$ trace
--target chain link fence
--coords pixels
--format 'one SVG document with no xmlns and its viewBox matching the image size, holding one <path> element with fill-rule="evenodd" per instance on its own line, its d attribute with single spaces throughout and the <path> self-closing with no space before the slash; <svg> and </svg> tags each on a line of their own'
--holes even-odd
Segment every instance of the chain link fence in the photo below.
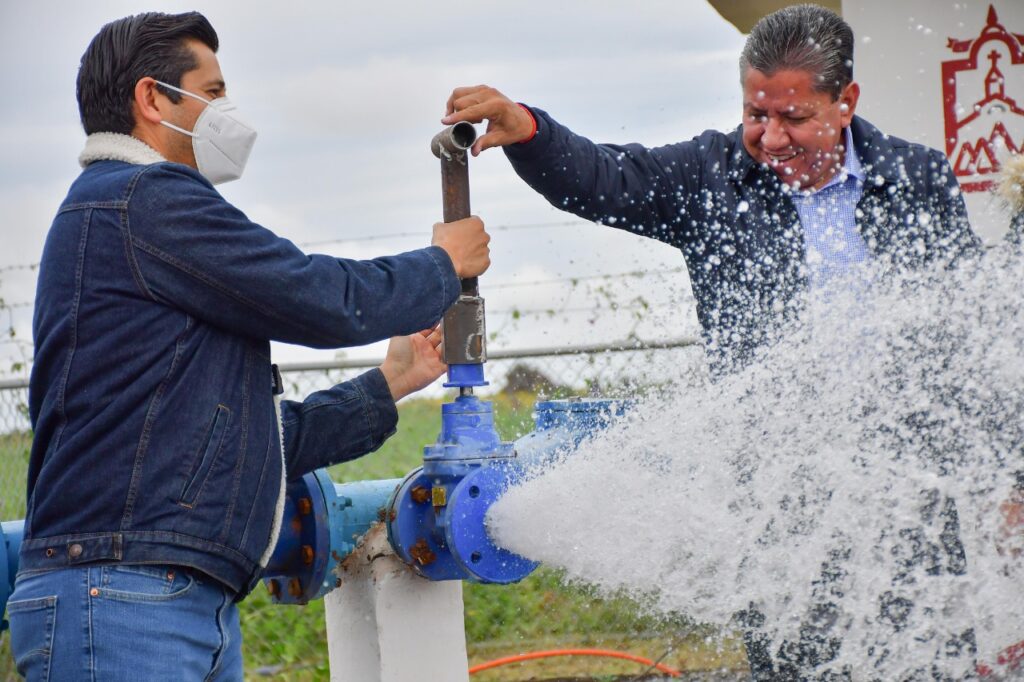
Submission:
<svg viewBox="0 0 1024 682">
<path fill-rule="evenodd" d="M 706 670 L 743 666 L 739 647 L 728 640 L 708 649 L 708 633 L 682 618 L 656 618 L 626 598 L 602 599 L 580 585 L 565 585 L 557 572 L 543 567 L 521 583 L 509 586 L 465 584 L 466 634 L 472 664 L 527 651 L 591 647 L 625 650 L 673 665 Z M 655 344 L 637 343 L 491 352 L 486 366 L 490 386 L 477 393 L 494 401 L 498 427 L 504 439 L 513 439 L 533 429 L 532 407 L 537 398 L 579 395 L 626 397 L 648 389 L 689 381 L 703 369 L 703 352 L 694 338 Z M 317 680 L 329 678 L 322 599 L 304 607 L 274 605 L 261 587 L 242 603 L 246 679 Z M 399 432 L 376 454 L 331 468 L 334 481 L 400 477 L 421 462 L 422 446 L 434 440 L 440 424 L 440 403 L 452 397 L 439 383 L 399 405 Z M 27 382 L 23 380 L 0 380 L 0 508 L 3 520 L 23 518 L 25 511 L 25 476 L 31 442 L 27 405 Z M 474 681 L 565 679 L 587 672 L 609 676 L 643 673 L 636 663 L 552 658 L 542 664 L 511 666 L 479 674 Z M 281 365 L 287 398 L 296 399 L 345 380 L 380 363 L 376 361 L 343 361 Z M 0 678 L 16 679 L 4 636 L 0 649 Z"/>
</svg>

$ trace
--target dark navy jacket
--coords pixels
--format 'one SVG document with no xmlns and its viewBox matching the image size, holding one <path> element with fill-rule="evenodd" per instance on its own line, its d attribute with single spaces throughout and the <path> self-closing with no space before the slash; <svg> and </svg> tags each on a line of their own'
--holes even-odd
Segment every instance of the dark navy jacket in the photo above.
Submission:
<svg viewBox="0 0 1024 682">
<path fill-rule="evenodd" d="M 192 566 L 218 579 L 241 596 L 253 586 L 272 535 L 284 471 L 273 397 L 270 340 L 327 348 L 361 344 L 429 328 L 457 298 L 461 286 L 448 256 L 439 246 L 364 262 L 306 254 L 233 208 L 196 170 L 175 163 L 136 165 L 110 160 L 91 163 L 73 184 L 49 231 L 40 267 L 34 324 L 35 354 L 29 398 L 34 440 L 28 474 L 28 512 L 20 559 L 23 573 L 93 562 L 156 563 Z M 289 478 L 370 452 L 394 432 L 398 416 L 383 375 L 376 369 L 354 380 L 314 394 L 301 403 L 283 402 L 284 454 Z"/>
<path fill-rule="evenodd" d="M 581 217 L 665 242 L 681 249 L 687 265 L 712 369 L 722 371 L 745 359 L 765 341 L 769 328 L 792 315 L 807 284 L 802 227 L 787 188 L 770 169 L 756 162 L 743 147 L 740 129 L 727 134 L 708 130 L 693 140 L 651 149 L 638 145 L 599 145 L 568 130 L 542 110 L 532 108 L 539 129 L 533 141 L 503 147 L 516 172 L 553 205 Z M 940 152 L 883 134 L 861 118 L 855 117 L 851 125 L 854 144 L 867 178 L 857 210 L 857 227 L 875 258 L 894 267 L 911 267 L 934 261 L 950 261 L 981 245 L 967 224 L 965 204 L 947 161 Z"/>
</svg>

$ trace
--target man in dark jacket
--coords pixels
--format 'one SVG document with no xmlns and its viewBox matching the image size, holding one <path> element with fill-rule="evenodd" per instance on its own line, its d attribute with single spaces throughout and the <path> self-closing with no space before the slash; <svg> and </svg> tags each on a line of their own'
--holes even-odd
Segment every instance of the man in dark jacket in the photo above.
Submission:
<svg viewBox="0 0 1024 682">
<path fill-rule="evenodd" d="M 459 278 L 477 276 L 489 266 L 488 237 L 479 218 L 435 225 L 432 247 L 363 262 L 305 253 L 249 219 L 216 191 L 214 184 L 239 177 L 255 135 L 228 100 L 217 57 L 218 35 L 202 15 L 150 13 L 114 21 L 96 35 L 83 56 L 78 78 L 79 110 L 88 139 L 80 160 L 84 169 L 56 214 L 41 261 L 34 321 L 35 358 L 30 385 L 30 415 L 35 434 L 28 471 L 28 505 L 17 585 L 9 603 L 11 646 L 20 672 L 30 679 L 242 680 L 238 602 L 253 588 L 275 545 L 282 519 L 285 482 L 307 472 L 371 452 L 396 430 L 396 400 L 438 378 L 445 368 L 437 351 L 440 333 L 432 329 L 460 292 Z M 383 366 L 299 402 L 274 403 L 281 382 L 270 362 L 270 340 L 327 348 L 363 344 L 395 336 Z"/>
<path fill-rule="evenodd" d="M 853 78 L 853 31 L 836 13 L 809 4 L 786 8 L 762 19 L 752 30 L 739 61 L 744 110 L 741 125 L 732 132 L 707 131 L 692 140 L 660 147 L 596 144 L 564 127 L 543 110 L 516 103 L 489 86 L 457 88 L 449 98 L 444 123 L 488 121 L 488 132 L 477 141 L 473 152 L 501 145 L 517 173 L 553 205 L 588 219 L 678 246 L 685 258 L 712 371 L 718 375 L 745 366 L 799 308 L 800 294 L 855 276 L 868 262 L 887 270 L 953 262 L 981 245 L 967 223 L 965 205 L 947 159 L 938 151 L 889 136 L 854 114 L 861 90 Z M 835 658 L 840 645 L 818 621 L 827 621 L 827 602 L 821 618 L 812 614 L 800 641 L 773 646 L 755 632 L 764 618 L 754 611 L 746 615 L 748 653 L 756 679 L 794 680 L 815 677 L 814 668 Z M 943 517 L 954 531 L 939 549 L 953 572 L 963 570 L 963 549 L 955 531 L 956 519 L 951 503 Z"/>
<path fill-rule="evenodd" d="M 888 136 L 855 114 L 860 88 L 852 79 L 853 35 L 847 24 L 829 10 L 805 5 L 785 9 L 765 18 L 753 29 L 740 59 L 744 122 L 732 132 L 707 131 L 690 141 L 650 149 L 638 144 L 596 144 L 568 129 L 539 108 L 517 104 L 487 85 L 455 89 L 448 101 L 445 123 L 488 120 L 488 132 L 477 140 L 473 152 L 501 145 L 517 173 L 556 207 L 594 221 L 672 244 L 680 249 L 686 261 L 712 368 L 721 372 L 742 363 L 765 341 L 768 328 L 792 310 L 796 294 L 871 260 L 903 267 L 954 259 L 980 245 L 966 221 L 965 205 L 946 158 L 938 151 Z"/>
</svg>

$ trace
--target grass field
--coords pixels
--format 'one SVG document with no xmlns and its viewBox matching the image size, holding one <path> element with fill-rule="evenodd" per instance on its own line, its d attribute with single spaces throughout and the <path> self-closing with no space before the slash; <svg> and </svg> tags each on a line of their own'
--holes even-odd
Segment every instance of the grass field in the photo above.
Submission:
<svg viewBox="0 0 1024 682">
<path fill-rule="evenodd" d="M 734 639 L 722 639 L 682 618 L 654 619 L 626 598 L 603 600 L 579 586 L 565 586 L 557 572 L 542 568 L 523 581 L 513 586 L 464 585 L 467 646 L 472 664 L 527 651 L 577 647 L 595 647 L 622 650 L 655 659 L 665 655 L 663 663 L 685 670 L 735 669 L 744 665 L 742 649 Z M 260 588 L 241 604 L 247 680 L 327 680 L 328 670 L 322 599 L 303 607 L 273 605 L 264 589 Z M 435 441 L 440 421 L 440 401 L 420 399 L 401 403 L 398 432 L 380 450 L 361 459 L 332 467 L 330 473 L 336 482 L 400 477 L 421 463 L 423 445 Z M 560 658 L 508 666 L 474 675 L 474 682 L 564 679 L 616 679 L 619 675 L 643 673 L 642 665 L 605 659 Z M 30 441 L 27 436 L 0 436 L 0 481 L 3 485 L 2 519 L 20 518 L 24 509 L 24 478 Z M 504 439 L 513 439 L 532 430 L 532 394 L 494 396 L 497 428 Z M 6 635 L 0 643 L 0 679 L 14 679 Z"/>
</svg>

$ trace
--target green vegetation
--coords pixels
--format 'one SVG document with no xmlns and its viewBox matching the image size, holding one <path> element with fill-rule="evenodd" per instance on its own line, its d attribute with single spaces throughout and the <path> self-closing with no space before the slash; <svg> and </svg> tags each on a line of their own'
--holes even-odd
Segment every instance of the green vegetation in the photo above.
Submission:
<svg viewBox="0 0 1024 682">
<path fill-rule="evenodd" d="M 25 501 L 27 470 L 32 440 L 30 434 L 22 431 L 0 435 L 0 520 L 10 520 L 23 518 L 25 513 Z"/>
</svg>

